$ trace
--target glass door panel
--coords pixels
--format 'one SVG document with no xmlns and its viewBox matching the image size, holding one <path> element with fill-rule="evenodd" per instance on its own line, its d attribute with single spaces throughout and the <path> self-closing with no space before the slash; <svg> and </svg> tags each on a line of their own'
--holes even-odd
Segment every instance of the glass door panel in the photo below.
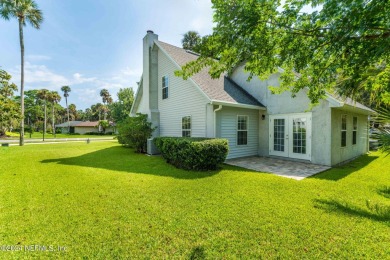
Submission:
<svg viewBox="0 0 390 260">
<path fill-rule="evenodd" d="M 273 135 L 274 143 L 274 151 L 278 151 L 283 152 L 285 151 L 285 119 L 274 119 L 274 131 Z"/>
</svg>

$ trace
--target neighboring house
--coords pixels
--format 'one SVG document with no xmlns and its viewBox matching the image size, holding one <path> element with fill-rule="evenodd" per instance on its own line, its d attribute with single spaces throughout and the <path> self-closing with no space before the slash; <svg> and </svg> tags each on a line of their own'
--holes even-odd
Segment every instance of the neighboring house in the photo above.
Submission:
<svg viewBox="0 0 390 260">
<path fill-rule="evenodd" d="M 61 128 L 61 132 L 64 133 L 68 133 L 68 126 L 69 128 L 69 132 L 71 133 L 75 133 L 75 126 L 83 122 L 81 121 L 69 121 L 69 125 L 68 122 L 65 122 L 61 124 L 57 124 L 56 126 L 56 130 L 57 128 Z"/>
<path fill-rule="evenodd" d="M 274 156 L 305 160 L 313 163 L 332 166 L 368 152 L 368 117 L 374 111 L 349 99 L 341 100 L 330 95 L 310 110 L 310 102 L 304 89 L 293 98 L 289 92 L 277 95 L 272 94 L 267 86 L 278 85 L 278 74 L 273 75 L 265 82 L 256 77 L 247 82 L 248 74 L 244 71 L 243 66 L 236 68 L 230 77 L 222 74 L 219 79 L 211 79 L 206 68 L 187 80 L 174 76 L 174 72 L 188 62 L 199 58 L 193 52 L 159 41 L 158 36 L 149 30 L 143 40 L 143 73 L 131 112 L 133 116 L 137 113 L 148 114 L 150 121 L 159 128 L 154 132 L 154 136 L 181 136 L 226 138 L 229 142 L 229 150 L 228 158 L 232 158 L 257 155 L 264 156 Z"/>
<path fill-rule="evenodd" d="M 91 133 L 91 132 L 96 133 L 102 132 L 102 129 L 99 129 L 99 121 L 85 121 L 87 122 L 81 121 L 70 121 L 70 133 L 76 133 L 80 134 Z M 64 123 L 57 125 L 56 124 L 56 128 L 61 128 L 62 133 L 68 133 L 68 122 L 64 122 Z M 114 132 L 114 129 L 112 125 L 111 127 L 107 128 L 105 132 Z"/>
</svg>

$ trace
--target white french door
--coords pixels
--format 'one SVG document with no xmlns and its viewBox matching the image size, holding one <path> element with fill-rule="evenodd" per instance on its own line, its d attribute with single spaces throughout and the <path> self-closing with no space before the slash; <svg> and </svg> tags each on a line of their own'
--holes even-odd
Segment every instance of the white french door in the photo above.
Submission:
<svg viewBox="0 0 390 260">
<path fill-rule="evenodd" d="M 299 114 L 270 115 L 269 143 L 270 147 L 269 146 L 270 155 L 280 156 L 293 158 L 309 160 L 311 159 L 311 113 L 302 113 Z"/>
</svg>

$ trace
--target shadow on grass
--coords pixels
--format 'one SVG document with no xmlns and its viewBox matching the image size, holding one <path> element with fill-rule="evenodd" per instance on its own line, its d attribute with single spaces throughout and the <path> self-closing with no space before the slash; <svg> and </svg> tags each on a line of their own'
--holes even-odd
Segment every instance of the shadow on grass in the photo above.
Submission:
<svg viewBox="0 0 390 260">
<path fill-rule="evenodd" d="M 190 260 L 197 260 L 206 259 L 206 255 L 205 250 L 203 246 L 198 246 L 193 248 L 189 257 Z"/>
<path fill-rule="evenodd" d="M 133 152 L 133 150 L 119 146 L 104 149 L 74 157 L 50 159 L 42 160 L 41 163 L 54 163 L 64 165 L 69 165 L 104 169 L 131 173 L 150 174 L 152 175 L 169 177 L 181 179 L 196 179 L 209 177 L 217 174 L 220 170 L 199 172 L 195 171 L 187 171 L 178 169 L 171 165 L 166 163 L 162 157 L 158 156 L 148 156 L 144 154 L 137 154 Z"/>
<path fill-rule="evenodd" d="M 386 222 L 386 224 L 390 225 L 390 209 L 386 206 L 377 204 L 373 204 L 367 201 L 367 210 L 347 203 L 343 203 L 335 200 L 331 200 L 315 199 L 314 202 L 314 207 L 333 213 L 338 214 L 342 214 L 352 216 L 362 217 L 381 222 Z"/>
<path fill-rule="evenodd" d="M 390 186 L 383 186 L 383 187 L 377 190 L 378 194 L 386 198 L 390 199 Z"/>
<path fill-rule="evenodd" d="M 362 155 L 356 159 L 346 164 L 338 166 L 336 166 L 328 170 L 309 177 L 309 178 L 318 179 L 337 181 L 344 178 L 353 173 L 360 170 L 365 167 L 373 161 L 379 157 L 377 156 Z"/>
</svg>

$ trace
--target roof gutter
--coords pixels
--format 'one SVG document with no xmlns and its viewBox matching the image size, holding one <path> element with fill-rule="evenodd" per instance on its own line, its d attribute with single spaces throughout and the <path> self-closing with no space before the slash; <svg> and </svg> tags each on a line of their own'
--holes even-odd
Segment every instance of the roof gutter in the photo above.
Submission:
<svg viewBox="0 0 390 260">
<path fill-rule="evenodd" d="M 213 100 L 211 102 L 212 105 L 222 105 L 232 107 L 244 108 L 248 109 L 265 110 L 266 110 L 266 108 L 261 106 L 253 105 L 244 104 L 229 102 L 225 101 Z"/>
</svg>

